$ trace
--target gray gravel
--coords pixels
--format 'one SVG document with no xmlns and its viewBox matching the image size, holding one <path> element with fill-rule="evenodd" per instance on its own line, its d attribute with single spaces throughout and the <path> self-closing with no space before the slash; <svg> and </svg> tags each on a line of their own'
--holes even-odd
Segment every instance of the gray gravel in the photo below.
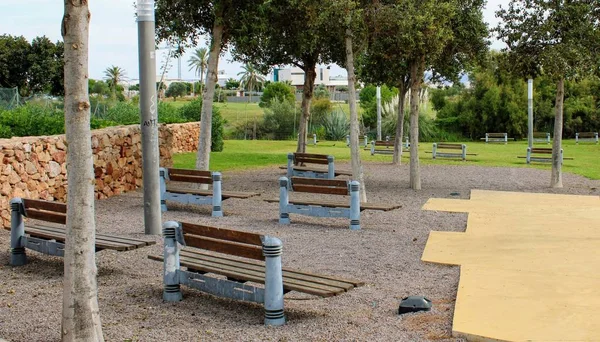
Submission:
<svg viewBox="0 0 600 342">
<path fill-rule="evenodd" d="M 288 323 L 285 327 L 269 328 L 262 325 L 263 309 L 260 305 L 218 298 L 184 287 L 184 301 L 177 303 L 162 302 L 161 263 L 147 259 L 148 254 L 161 254 L 162 248 L 161 237 L 144 237 L 142 192 L 133 192 L 97 202 L 97 230 L 103 233 L 114 233 L 141 238 L 156 239 L 157 245 L 129 252 L 104 251 L 97 253 L 99 297 L 104 334 L 107 341 L 187 341 L 210 340 L 243 341 L 390 341 L 457 340 L 451 337 L 452 317 L 460 268 L 422 263 L 420 258 L 430 230 L 465 231 L 466 215 L 420 210 L 429 198 L 469 198 L 470 189 L 482 189 L 600 195 L 600 182 L 573 175 L 564 175 L 564 189 L 554 190 L 548 188 L 550 171 L 520 168 L 486 168 L 471 166 L 422 166 L 423 190 L 416 192 L 408 189 L 408 166 L 394 167 L 389 164 L 370 163 L 365 166 L 369 202 L 402 203 L 403 208 L 389 212 L 362 212 L 362 231 L 349 231 L 347 219 L 320 219 L 292 214 L 290 227 L 277 224 L 278 204 L 262 202 L 261 197 L 278 197 L 277 180 L 282 171 L 275 168 L 225 174 L 223 184 L 225 190 L 259 191 L 263 196 L 247 200 L 228 200 L 224 202 L 225 218 L 211 218 L 209 206 L 196 207 L 173 204 L 162 220 L 178 220 L 275 235 L 284 241 L 283 265 L 309 271 L 362 280 L 366 285 L 337 297 L 321 299 L 292 292 L 286 295 L 285 307 Z M 59 341 L 63 266 L 62 259 L 28 251 L 30 264 L 17 268 L 8 266 L 9 232 L 2 230 L 0 238 L 0 336 L 10 341 Z M 398 316 L 396 312 L 400 298 L 408 295 L 425 295 L 434 302 L 432 312 Z"/>
</svg>

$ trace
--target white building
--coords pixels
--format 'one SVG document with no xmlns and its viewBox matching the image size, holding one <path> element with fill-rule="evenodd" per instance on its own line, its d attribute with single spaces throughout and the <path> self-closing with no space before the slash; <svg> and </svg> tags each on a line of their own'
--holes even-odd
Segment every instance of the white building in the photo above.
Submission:
<svg viewBox="0 0 600 342">
<path fill-rule="evenodd" d="M 303 89 L 305 78 L 305 74 L 303 70 L 297 67 L 292 68 L 278 69 L 273 69 L 273 81 L 275 82 L 279 81 L 283 82 L 287 81 L 291 83 L 291 85 L 295 87 L 299 90 Z M 343 76 L 337 76 L 331 77 L 329 67 L 319 67 L 315 69 L 316 74 L 315 85 L 324 85 L 329 91 L 333 91 L 336 86 L 347 86 L 347 77 Z"/>
</svg>

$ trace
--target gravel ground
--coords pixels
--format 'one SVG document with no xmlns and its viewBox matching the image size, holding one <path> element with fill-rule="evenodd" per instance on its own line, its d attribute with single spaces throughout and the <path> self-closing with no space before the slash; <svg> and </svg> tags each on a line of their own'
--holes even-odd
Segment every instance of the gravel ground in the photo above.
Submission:
<svg viewBox="0 0 600 342">
<path fill-rule="evenodd" d="M 369 202 L 402 203 L 403 208 L 389 212 L 362 211 L 362 231 L 349 231 L 347 219 L 321 219 L 291 214 L 291 226 L 278 225 L 278 204 L 262 202 L 261 198 L 278 197 L 277 179 L 282 173 L 276 168 L 225 174 L 223 184 L 225 190 L 259 191 L 263 196 L 247 200 L 230 199 L 223 203 L 225 218 L 210 218 L 210 206 L 187 206 L 172 204 L 162 220 L 179 220 L 279 236 L 284 242 L 283 262 L 285 266 L 364 281 L 366 285 L 336 297 L 323 299 L 292 292 L 286 295 L 285 308 L 288 324 L 277 328 L 263 326 L 263 309 L 261 305 L 219 298 L 183 287 L 184 301 L 177 303 L 162 302 L 161 263 L 147 259 L 147 254 L 161 254 L 162 238 L 143 236 L 142 192 L 133 192 L 96 202 L 97 231 L 157 240 L 156 245 L 129 252 L 102 251 L 97 254 L 99 298 L 104 335 L 107 341 L 196 341 L 201 340 L 246 341 L 391 341 L 458 340 L 451 336 L 452 317 L 459 276 L 459 267 L 421 263 L 420 258 L 430 230 L 465 231 L 466 214 L 424 211 L 420 208 L 430 198 L 469 198 L 470 189 L 479 189 L 600 195 L 600 182 L 573 175 L 564 175 L 564 190 L 548 189 L 549 171 L 521 168 L 487 168 L 471 166 L 422 166 L 423 191 L 408 190 L 408 166 L 394 167 L 389 164 L 365 164 L 365 173 Z M 59 341 L 63 266 L 62 259 L 28 251 L 29 265 L 17 268 L 8 266 L 9 232 L 1 230 L 0 238 L 0 336 L 10 341 Z M 399 316 L 396 312 L 400 298 L 408 295 L 424 295 L 433 301 L 433 311 Z"/>
</svg>

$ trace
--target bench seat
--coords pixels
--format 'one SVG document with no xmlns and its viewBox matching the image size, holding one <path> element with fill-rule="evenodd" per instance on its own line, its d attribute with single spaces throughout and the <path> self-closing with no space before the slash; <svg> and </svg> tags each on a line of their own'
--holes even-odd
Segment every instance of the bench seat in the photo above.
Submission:
<svg viewBox="0 0 600 342">
<path fill-rule="evenodd" d="M 192 189 L 183 187 L 171 186 L 166 187 L 167 192 L 185 194 L 189 194 L 205 196 L 212 196 L 214 191 L 208 190 Z M 257 196 L 260 196 L 260 193 L 252 192 L 247 192 L 225 191 L 221 191 L 222 199 L 236 198 L 237 199 L 245 199 Z"/>
<path fill-rule="evenodd" d="M 208 253 L 197 249 L 191 249 L 183 248 L 180 252 L 180 265 L 186 267 L 190 270 L 199 271 L 221 275 L 240 281 L 247 281 L 264 284 L 265 280 L 265 266 L 264 262 Z M 285 292 L 294 291 L 305 293 L 322 297 L 331 297 L 348 291 L 356 287 L 363 285 L 365 283 L 334 277 L 314 274 L 283 267 L 282 269 L 283 279 L 283 288 Z M 164 261 L 164 257 L 160 255 L 154 256 L 154 254 L 148 257 L 153 260 Z"/>
<path fill-rule="evenodd" d="M 288 153 L 288 161 L 287 166 L 279 168 L 288 170 L 286 173 L 288 178 L 295 177 L 293 176 L 311 178 L 332 179 L 340 175 L 350 176 L 352 175 L 351 171 L 343 170 L 335 170 L 334 157 L 330 155 L 305 153 Z M 318 166 L 308 166 L 305 164 L 318 165 Z M 328 167 L 319 167 L 321 165 L 325 165 Z"/>
<path fill-rule="evenodd" d="M 302 205 L 307 205 L 327 207 L 333 208 L 337 207 L 342 208 L 350 208 L 350 203 L 346 202 L 338 201 L 310 200 L 305 200 L 289 199 L 288 202 L 289 204 Z M 400 205 L 392 205 L 378 204 L 366 202 L 360 202 L 360 211 L 366 210 L 389 211 L 403 207 Z M 277 199 L 265 199 L 266 202 L 277 203 L 281 200 Z"/>
<path fill-rule="evenodd" d="M 293 169 L 297 171 L 310 172 L 327 174 L 328 170 L 323 168 L 310 167 L 302 166 L 294 166 Z M 334 173 L 335 177 L 342 175 L 347 176 L 352 176 L 352 172 L 348 170 L 335 170 Z M 287 166 L 281 166 L 278 168 L 283 169 L 287 169 Z"/>
</svg>

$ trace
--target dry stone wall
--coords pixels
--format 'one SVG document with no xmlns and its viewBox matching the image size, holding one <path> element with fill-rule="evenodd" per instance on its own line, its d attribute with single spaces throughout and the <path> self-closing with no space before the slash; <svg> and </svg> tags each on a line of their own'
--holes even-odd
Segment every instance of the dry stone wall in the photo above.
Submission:
<svg viewBox="0 0 600 342">
<path fill-rule="evenodd" d="M 67 155 L 67 147 L 64 135 L 37 137 L 23 137 L 8 139 L 0 139 L 0 216 L 5 227 L 10 226 L 10 215 L 9 200 L 14 197 L 51 200 L 65 202 L 67 191 L 66 159 Z M 91 140 L 94 158 L 95 188 L 95 195 L 98 200 L 128 191 L 133 190 L 142 185 L 141 136 L 139 125 L 132 125 L 107 128 L 93 131 Z M 172 153 L 195 151 L 197 147 L 199 124 L 195 123 L 159 125 L 160 166 L 172 166 Z"/>
</svg>

